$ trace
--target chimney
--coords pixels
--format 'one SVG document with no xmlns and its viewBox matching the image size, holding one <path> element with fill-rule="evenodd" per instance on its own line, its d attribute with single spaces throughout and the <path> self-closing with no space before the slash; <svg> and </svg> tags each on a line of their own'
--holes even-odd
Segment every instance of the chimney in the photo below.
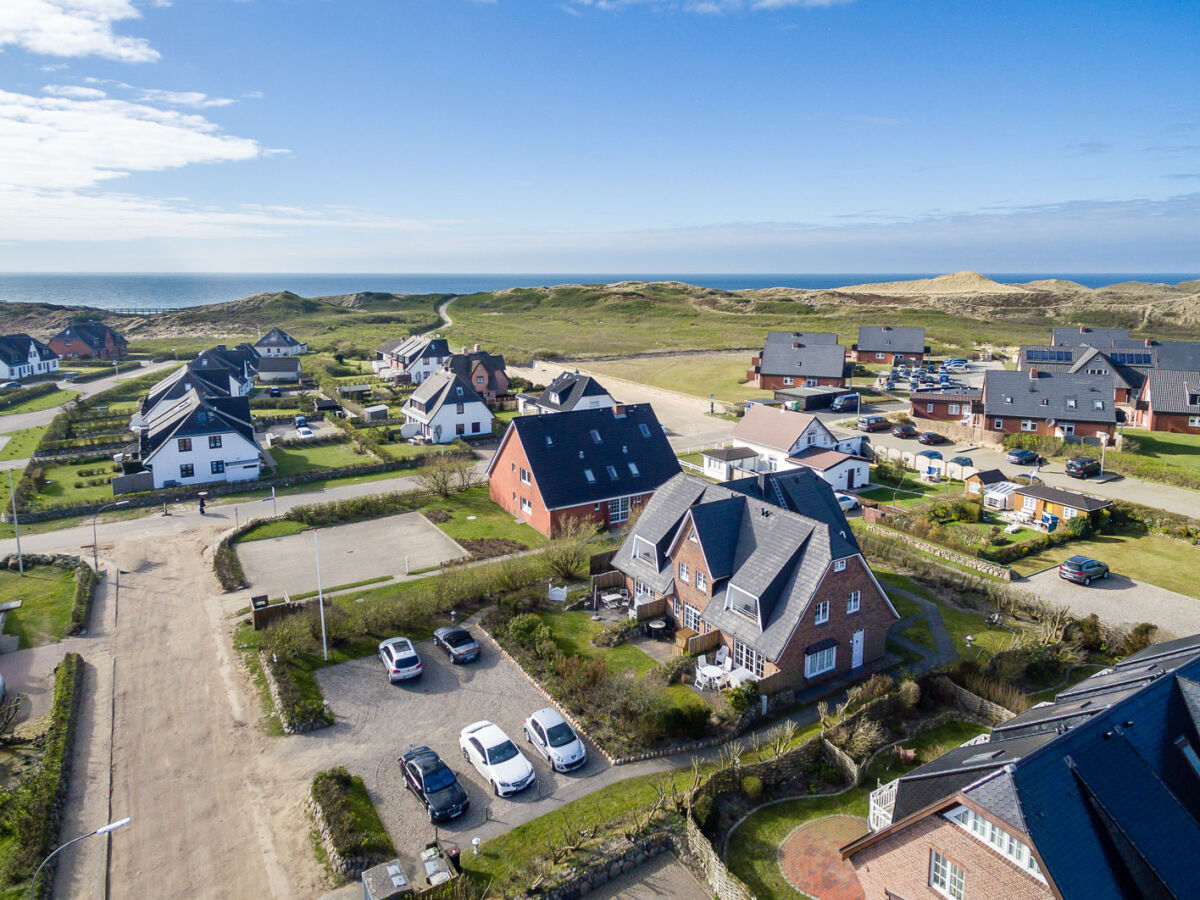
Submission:
<svg viewBox="0 0 1200 900">
<path fill-rule="evenodd" d="M 1148 348 L 1153 346 L 1153 340 L 1149 338 L 1145 338 L 1144 345 Z"/>
<path fill-rule="evenodd" d="M 624 404 L 616 404 L 612 407 L 614 418 L 624 418 L 626 415 L 626 408 Z"/>
<path fill-rule="evenodd" d="M 1039 370 L 1035 367 L 1031 367 L 1029 370 L 1029 376 L 1031 380 L 1036 380 L 1039 376 Z"/>
<path fill-rule="evenodd" d="M 479 343 L 475 343 L 472 351 L 477 353 L 481 351 L 481 347 Z"/>
<path fill-rule="evenodd" d="M 766 495 L 766 475 L 760 472 L 757 476 L 757 486 L 760 496 L 765 497 Z"/>
</svg>

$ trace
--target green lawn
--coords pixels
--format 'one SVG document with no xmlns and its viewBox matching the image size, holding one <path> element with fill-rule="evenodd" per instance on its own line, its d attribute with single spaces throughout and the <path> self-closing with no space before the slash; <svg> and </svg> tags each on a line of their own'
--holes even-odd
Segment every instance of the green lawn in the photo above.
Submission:
<svg viewBox="0 0 1200 900">
<path fill-rule="evenodd" d="M 347 443 L 318 445 L 294 445 L 286 447 L 272 447 L 269 452 L 276 463 L 276 475 L 286 476 L 320 470 L 331 470 L 361 465 L 367 465 L 377 462 L 373 457 L 356 452 L 352 445 Z"/>
<path fill-rule="evenodd" d="M 614 361 L 587 363 L 588 370 L 637 382 L 706 398 L 712 393 L 716 395 L 715 399 L 739 404 L 752 397 L 770 396 L 772 392 L 762 390 L 742 383 L 751 367 L 751 351 L 728 353 L 696 354 L 666 358 L 646 357 Z"/>
<path fill-rule="evenodd" d="M 0 450 L 0 460 L 21 459 L 29 457 L 36 449 L 39 442 L 49 426 L 48 425 L 29 428 L 9 433 L 7 442 Z"/>
<path fill-rule="evenodd" d="M 111 460 L 102 458 L 91 462 L 70 464 L 48 463 L 43 466 L 45 485 L 38 494 L 39 502 L 47 504 L 68 503 L 84 503 L 102 500 L 111 500 L 113 496 L 111 485 L 107 480 L 114 476 Z M 87 484 L 87 482 L 105 480 L 103 484 Z M 94 473 L 87 475 L 80 474 L 82 469 Z"/>
<path fill-rule="evenodd" d="M 931 651 L 936 651 L 937 648 L 928 619 L 923 618 L 918 620 L 900 632 L 902 636 Z"/>
<path fill-rule="evenodd" d="M 1125 436 L 1136 441 L 1140 447 L 1136 453 L 1110 450 L 1106 457 L 1106 465 L 1117 471 L 1135 475 L 1142 474 L 1155 480 L 1164 480 L 1154 477 L 1154 466 L 1160 466 L 1168 473 L 1176 472 L 1191 479 L 1200 478 L 1200 435 L 1146 431 L 1137 429 L 1125 429 Z"/>
<path fill-rule="evenodd" d="M 935 499 L 964 497 L 964 487 L 961 482 L 943 481 L 933 484 L 919 482 L 916 473 L 911 473 L 901 487 L 895 488 L 886 486 L 872 489 L 859 495 L 882 504 L 893 505 L 902 508 L 925 504 Z"/>
<path fill-rule="evenodd" d="M 45 566 L 27 567 L 23 578 L 13 571 L 0 569 L 0 602 L 22 601 L 21 607 L 6 614 L 3 633 L 19 636 L 20 650 L 60 640 L 64 635 L 68 623 L 75 590 L 74 570 Z"/>
<path fill-rule="evenodd" d="M 305 531 L 312 527 L 303 523 L 285 519 L 279 519 L 262 523 L 249 530 L 240 538 L 239 542 L 246 542 L 271 539 L 287 536 Z"/>
<path fill-rule="evenodd" d="M 764 808 L 753 814 L 734 831 L 729 840 L 726 863 L 759 900 L 802 900 L 807 896 L 793 888 L 783 875 L 778 862 L 778 851 L 781 844 L 796 827 L 811 820 L 832 815 L 849 815 L 863 818 L 863 833 L 867 830 L 865 819 L 868 811 L 870 793 L 879 779 L 885 783 L 925 762 L 940 747 L 960 744 L 983 732 L 983 727 L 963 722 L 952 722 L 904 743 L 905 747 L 917 750 L 917 764 L 906 766 L 898 765 L 895 754 L 885 754 L 868 773 L 864 785 L 839 795 L 794 799 Z"/>
<path fill-rule="evenodd" d="M 448 521 L 436 523 L 447 535 L 456 541 L 488 539 L 510 539 L 523 544 L 527 547 L 540 547 L 546 543 L 546 538 L 530 526 L 519 521 L 490 500 L 488 486 L 482 485 L 450 496 L 431 501 L 421 508 L 431 511 L 440 510 L 451 515 Z"/>
<path fill-rule="evenodd" d="M 56 407 L 79 395 L 79 391 L 61 389 L 56 391 L 41 395 L 14 405 L 0 408 L 0 416 L 38 411 Z"/>
<path fill-rule="evenodd" d="M 1007 649 L 1013 637 L 1012 632 L 987 625 L 986 614 L 958 609 L 943 602 L 930 590 L 906 576 L 878 567 L 872 567 L 882 583 L 893 588 L 898 587 L 937 604 L 943 620 L 950 634 L 954 647 L 960 658 L 975 659 L 983 655 L 989 656 L 1001 650 Z M 889 595 L 901 616 L 905 617 L 920 610 L 916 603 L 891 591 Z M 923 622 L 924 628 L 919 634 L 914 634 L 911 627 L 903 634 L 910 639 L 922 643 L 929 625 Z M 973 645 L 969 650 L 964 639 L 969 634 L 976 638 Z M 930 643 L 922 645 L 934 649 L 935 645 L 929 632 Z"/>
<path fill-rule="evenodd" d="M 1073 541 L 1061 546 L 1050 548 L 1015 561 L 1011 566 L 1018 574 L 1025 575 L 1059 564 L 1062 560 L 1075 555 L 1092 557 L 1108 564 L 1114 573 L 1194 597 L 1200 597 L 1200 547 L 1159 535 L 1146 533 L 1134 528 L 1122 528 L 1111 534 L 1096 535 L 1089 539 Z"/>
</svg>

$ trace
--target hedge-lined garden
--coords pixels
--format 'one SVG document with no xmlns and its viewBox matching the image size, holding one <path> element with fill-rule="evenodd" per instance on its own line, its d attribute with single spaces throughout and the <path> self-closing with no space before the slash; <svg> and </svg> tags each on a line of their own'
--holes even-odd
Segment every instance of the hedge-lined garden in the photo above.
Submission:
<svg viewBox="0 0 1200 900">
<path fill-rule="evenodd" d="M 24 554 L 25 576 L 19 576 L 19 561 L 14 553 L 0 560 L 0 588 L 6 601 L 21 600 L 21 606 L 5 614 L 5 632 L 19 636 L 21 649 L 58 641 L 64 637 L 81 633 L 86 629 L 96 585 L 95 573 L 80 557 L 60 555 Z"/>
<path fill-rule="evenodd" d="M 336 868 L 344 874 L 352 874 L 394 858 L 396 851 L 377 813 L 361 778 L 350 774 L 345 767 L 338 766 L 318 773 L 313 779 L 311 791 L 312 801 L 318 812 L 318 825 Z"/>
</svg>

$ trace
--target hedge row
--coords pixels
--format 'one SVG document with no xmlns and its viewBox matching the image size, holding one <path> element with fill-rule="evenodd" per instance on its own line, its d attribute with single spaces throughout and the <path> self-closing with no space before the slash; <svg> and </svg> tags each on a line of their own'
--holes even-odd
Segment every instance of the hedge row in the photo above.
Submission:
<svg viewBox="0 0 1200 900">
<path fill-rule="evenodd" d="M 89 565 L 80 560 L 75 568 L 75 592 L 72 604 L 70 618 L 66 635 L 77 635 L 86 631 L 92 603 L 94 599 L 97 580 L 97 575 Z"/>
<path fill-rule="evenodd" d="M 220 541 L 215 550 L 213 560 L 214 572 L 224 592 L 248 588 L 248 582 L 238 556 L 232 546 L 244 534 L 261 523 L 259 520 L 254 520 L 236 529 Z"/>
<path fill-rule="evenodd" d="M 0 409 L 7 409 L 33 399 L 59 391 L 58 385 L 52 381 L 26 387 L 16 388 L 0 393 Z"/>
<path fill-rule="evenodd" d="M 279 703 L 279 710 L 285 725 L 296 732 L 302 732 L 333 724 L 333 718 L 319 693 L 315 696 L 306 696 L 297 684 L 290 665 L 282 660 L 276 660 L 268 656 L 263 656 L 264 665 L 268 667 L 276 686 Z"/>
<path fill-rule="evenodd" d="M 368 867 L 393 858 L 396 851 L 372 803 L 361 778 L 349 774 L 345 767 L 339 766 L 318 773 L 313 779 L 312 796 L 324 818 L 333 848 L 345 859 L 364 859 Z"/>
<path fill-rule="evenodd" d="M 82 686 L 83 660 L 78 653 L 68 653 L 55 670 L 55 685 L 49 725 L 44 737 L 41 766 L 27 772 L 15 787 L 2 793 L 5 809 L 4 830 L 11 833 L 13 841 L 4 863 L 3 880 L 8 885 L 20 884 L 30 878 L 38 865 L 58 843 L 62 814 L 68 788 L 69 760 L 77 723 L 78 701 Z M 43 869 L 32 889 L 32 896 L 49 897 L 53 883 L 53 869 Z"/>
</svg>

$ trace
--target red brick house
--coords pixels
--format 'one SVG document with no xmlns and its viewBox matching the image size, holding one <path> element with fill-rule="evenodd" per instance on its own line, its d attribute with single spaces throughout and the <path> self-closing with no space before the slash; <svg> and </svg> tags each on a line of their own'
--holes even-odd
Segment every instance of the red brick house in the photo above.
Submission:
<svg viewBox="0 0 1200 900">
<path fill-rule="evenodd" d="M 902 362 L 908 364 L 923 362 L 930 349 L 925 343 L 925 329 L 921 327 L 897 327 L 884 325 L 880 326 L 860 326 L 858 342 L 852 345 L 848 356 L 853 362 L 895 365 Z"/>
<path fill-rule="evenodd" d="M 571 519 L 586 519 L 603 528 L 619 527 L 647 502 L 661 484 L 680 472 L 679 464 L 649 403 L 517 417 L 512 420 L 488 469 L 490 499 L 543 534 L 552 537 Z"/>
<path fill-rule="evenodd" d="M 767 334 L 763 350 L 752 359 L 752 367 L 747 373 L 747 381 L 764 390 L 774 390 L 797 386 L 815 387 L 822 386 L 844 387 L 846 382 L 846 357 L 844 348 L 838 343 L 838 334 L 832 333 L 783 332 L 772 331 Z"/>
<path fill-rule="evenodd" d="M 942 421 L 961 422 L 965 418 L 969 419 L 976 412 L 981 410 L 982 390 L 970 388 L 961 390 L 933 391 L 918 391 L 910 394 L 910 416 L 915 419 L 929 419 Z"/>
<path fill-rule="evenodd" d="M 495 403 L 499 398 L 508 394 L 509 384 L 504 357 L 500 355 L 494 355 L 481 350 L 477 343 L 471 353 L 464 347 L 462 353 L 451 355 L 445 366 L 465 381 L 488 403 Z"/>
<path fill-rule="evenodd" d="M 981 425 L 985 431 L 1003 434 L 1036 434 L 1068 439 L 1106 435 L 1111 440 L 1116 426 L 1116 411 L 1111 376 L 1041 372 L 1037 367 L 1024 371 L 987 371 L 983 388 Z"/>
<path fill-rule="evenodd" d="M 754 476 L 718 486 L 682 473 L 660 487 L 614 558 L 613 566 L 626 575 L 628 587 L 635 595 L 664 598 L 677 626 L 695 632 L 705 647 L 726 646 L 735 665 L 762 680 L 764 692 L 798 688 L 863 670 L 884 655 L 887 630 L 899 617 L 865 561 L 831 489 L 810 469 Z"/>
<path fill-rule="evenodd" d="M 120 359 L 128 353 L 128 342 L 118 333 L 106 325 L 96 321 L 89 321 L 70 325 L 51 338 L 48 344 L 51 350 L 63 359 L 83 359 L 87 358 L 110 359 Z"/>
<path fill-rule="evenodd" d="M 1199 891 L 1194 856 L 1200 841 L 1200 792 L 1196 792 L 1200 752 L 1200 635 L 1149 647 L 1059 693 L 1053 702 L 1042 703 L 872 792 L 869 806 L 868 833 L 840 849 L 854 868 L 866 900 L 1050 900 L 1196 897 Z"/>
<path fill-rule="evenodd" d="M 1143 384 L 1134 413 L 1134 421 L 1141 427 L 1155 431 L 1200 434 L 1200 371 L 1154 371 L 1149 374 Z"/>
</svg>

